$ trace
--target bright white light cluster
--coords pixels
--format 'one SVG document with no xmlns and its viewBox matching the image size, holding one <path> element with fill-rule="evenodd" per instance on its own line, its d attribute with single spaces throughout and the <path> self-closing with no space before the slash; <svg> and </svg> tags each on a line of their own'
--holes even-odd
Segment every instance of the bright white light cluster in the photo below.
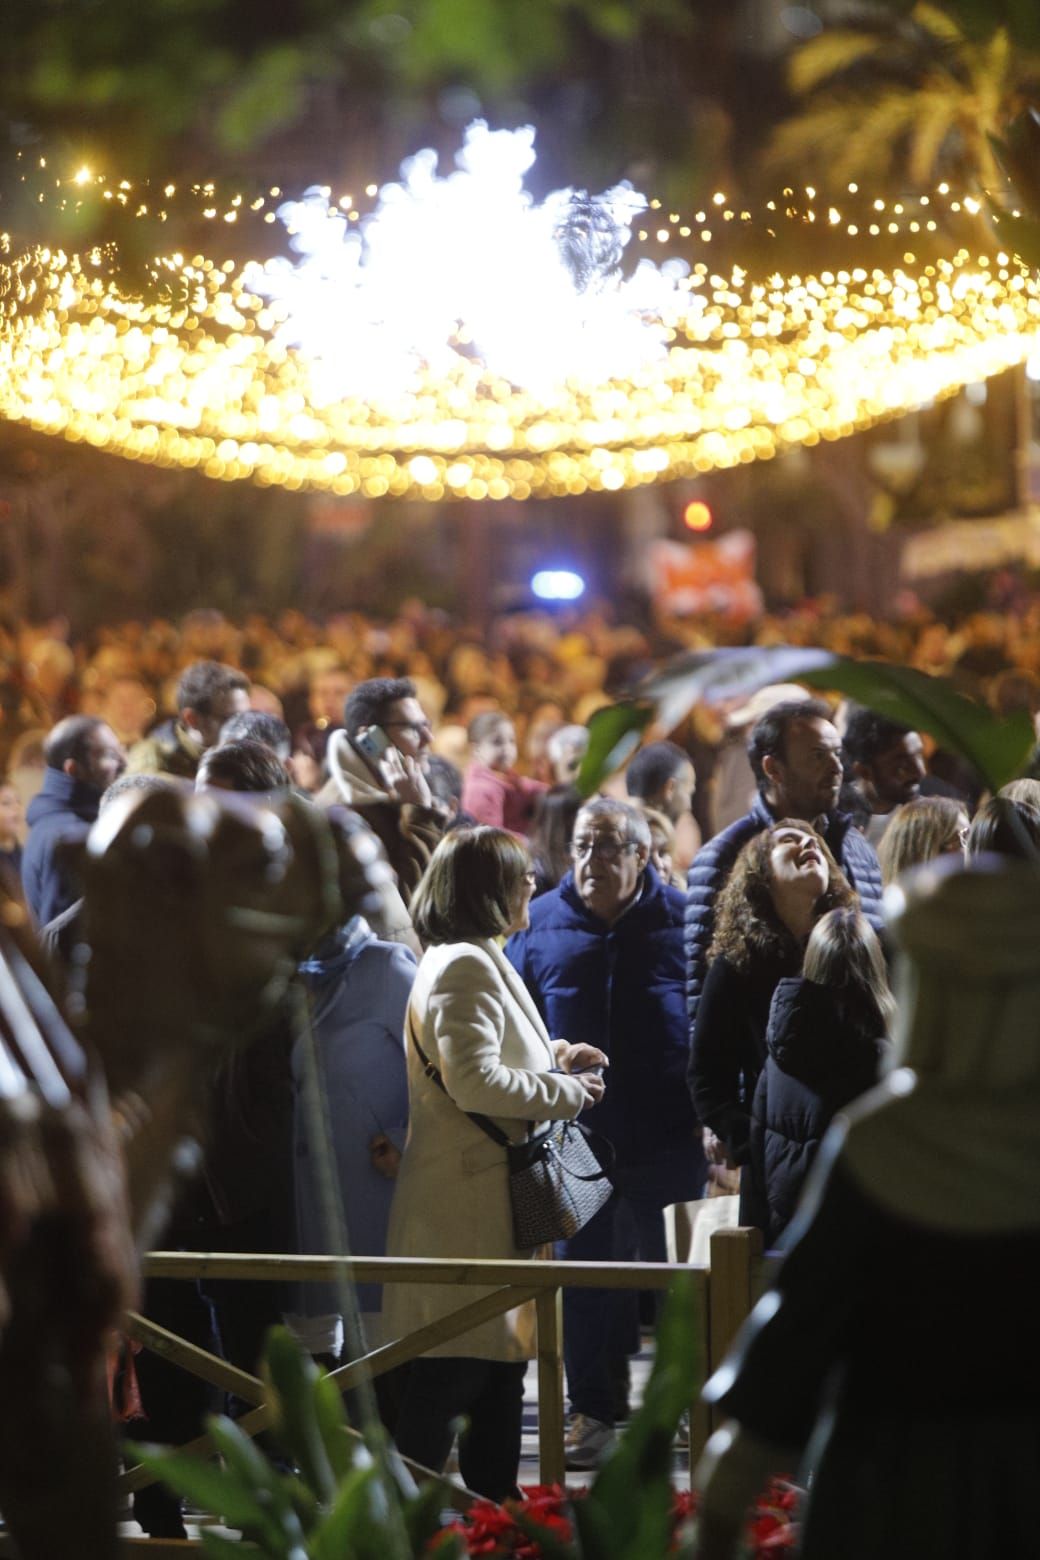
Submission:
<svg viewBox="0 0 1040 1560">
<path fill-rule="evenodd" d="M 558 235 L 573 217 L 575 191 L 560 189 L 539 205 L 524 188 L 524 177 L 535 160 L 533 128 L 493 132 L 480 120 L 467 128 L 454 173 L 440 177 L 436 152 L 423 150 L 402 164 L 401 181 L 385 186 L 359 232 L 322 187 L 278 208 L 298 260 L 278 259 L 247 269 L 244 285 L 270 301 L 278 342 L 296 348 L 313 363 L 312 392 L 324 403 L 350 395 L 391 396 L 417 388 L 423 374 L 449 375 L 474 353 L 491 373 L 545 396 L 566 382 L 588 385 L 629 378 L 665 353 L 669 316 L 678 314 L 687 266 L 679 259 L 659 266 L 643 258 L 628 279 L 611 272 L 580 290 L 563 259 Z M 595 198 L 592 206 L 614 229 L 619 249 L 629 242 L 632 220 L 648 206 L 645 198 L 623 183 Z"/>
</svg>

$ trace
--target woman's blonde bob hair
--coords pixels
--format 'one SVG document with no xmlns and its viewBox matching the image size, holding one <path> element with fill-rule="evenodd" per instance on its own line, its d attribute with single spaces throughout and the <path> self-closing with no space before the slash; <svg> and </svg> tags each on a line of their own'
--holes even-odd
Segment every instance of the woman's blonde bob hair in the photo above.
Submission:
<svg viewBox="0 0 1040 1560">
<path fill-rule="evenodd" d="M 877 935 L 861 911 L 851 906 L 832 909 L 818 920 L 810 934 L 804 958 L 803 975 L 815 984 L 842 990 L 860 1013 L 865 1028 L 879 1037 L 889 1033 L 897 1008 L 889 986 L 885 958 Z"/>
<path fill-rule="evenodd" d="M 414 929 L 424 945 L 444 944 L 476 938 L 485 939 L 503 935 L 513 927 L 520 906 L 525 878 L 532 865 L 524 842 L 507 831 L 487 826 L 453 829 L 439 842 L 411 899 L 410 913 Z"/>
<path fill-rule="evenodd" d="M 939 856 L 951 848 L 968 822 L 966 808 L 955 799 L 944 797 L 921 797 L 903 804 L 894 811 L 878 845 L 878 855 L 884 883 L 886 887 L 905 871 Z"/>
</svg>

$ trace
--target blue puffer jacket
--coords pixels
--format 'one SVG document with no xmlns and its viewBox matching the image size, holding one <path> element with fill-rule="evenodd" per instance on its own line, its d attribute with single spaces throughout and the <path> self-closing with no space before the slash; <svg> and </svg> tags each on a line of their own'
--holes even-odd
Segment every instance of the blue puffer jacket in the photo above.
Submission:
<svg viewBox="0 0 1040 1560">
<path fill-rule="evenodd" d="M 684 943 L 686 963 L 686 986 L 689 1033 L 693 1033 L 699 1001 L 707 970 L 707 953 L 713 937 L 715 898 L 727 880 L 739 853 L 748 840 L 777 821 L 760 793 L 748 813 L 704 844 L 691 865 L 687 882 Z M 882 928 L 882 882 L 879 862 L 873 847 L 854 825 L 851 815 L 835 813 L 830 818 L 823 837 L 859 897 L 864 914 L 877 931 Z"/>
<path fill-rule="evenodd" d="M 611 926 L 585 908 L 569 871 L 558 887 L 531 903 L 531 927 L 510 939 L 505 952 L 531 992 L 552 1037 L 597 1045 L 610 1056 L 604 1100 L 581 1117 L 583 1123 L 607 1136 L 615 1146 L 619 1188 L 664 1203 L 697 1197 L 704 1179 L 703 1158 L 685 1080 L 688 1058 L 682 941 L 683 893 L 661 883 L 651 866 L 646 868 L 640 898 Z"/>
<path fill-rule="evenodd" d="M 47 767 L 41 791 L 30 802 L 27 812 L 29 831 L 22 858 L 22 882 L 27 902 L 39 927 L 45 925 L 68 908 L 82 892 L 57 852 L 59 844 L 83 842 L 98 814 L 101 793 L 98 789 L 72 777 L 59 769 Z"/>
</svg>

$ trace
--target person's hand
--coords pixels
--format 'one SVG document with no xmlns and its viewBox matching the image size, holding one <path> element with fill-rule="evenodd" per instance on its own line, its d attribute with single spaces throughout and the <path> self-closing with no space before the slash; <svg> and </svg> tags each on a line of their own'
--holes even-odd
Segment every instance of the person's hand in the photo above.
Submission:
<svg viewBox="0 0 1040 1560">
<path fill-rule="evenodd" d="M 705 1126 L 702 1130 L 702 1138 L 704 1155 L 709 1166 L 723 1166 L 731 1169 L 736 1168 L 723 1141 L 709 1128 Z"/>
<path fill-rule="evenodd" d="M 563 1070 L 571 1075 L 596 1067 L 609 1067 L 609 1059 L 603 1051 L 591 1044 L 581 1043 L 569 1045 L 558 1059 Z"/>
<path fill-rule="evenodd" d="M 581 1084 L 586 1093 L 587 1099 L 583 1109 L 587 1109 L 601 1101 L 605 1092 L 605 1081 L 599 1074 L 592 1072 L 584 1072 L 579 1074 Z"/>
<path fill-rule="evenodd" d="M 410 804 L 428 808 L 432 806 L 432 793 L 428 782 L 417 760 L 411 756 L 403 754 L 395 747 L 389 747 L 378 765 L 384 782 L 392 797 L 403 805 Z"/>
<path fill-rule="evenodd" d="M 726 1164 L 716 1164 L 707 1166 L 707 1174 L 708 1196 L 738 1194 L 740 1190 L 740 1169 Z"/>
<path fill-rule="evenodd" d="M 385 1134 L 378 1134 L 370 1140 L 369 1147 L 370 1164 L 385 1179 L 396 1179 L 402 1156 L 401 1152 Z"/>
</svg>

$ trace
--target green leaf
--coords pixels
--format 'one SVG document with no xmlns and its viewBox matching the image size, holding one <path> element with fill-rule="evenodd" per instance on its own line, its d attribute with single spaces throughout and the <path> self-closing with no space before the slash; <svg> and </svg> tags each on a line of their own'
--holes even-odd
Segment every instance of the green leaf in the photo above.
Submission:
<svg viewBox="0 0 1040 1560">
<path fill-rule="evenodd" d="M 270 1386 L 275 1434 L 321 1503 L 327 1505 L 335 1499 L 337 1482 L 320 1424 L 314 1390 L 319 1370 L 286 1327 L 273 1327 L 267 1334 L 263 1363 L 264 1375 Z"/>
<path fill-rule="evenodd" d="M 957 692 L 949 681 L 897 664 L 836 658 L 832 667 L 801 671 L 799 680 L 820 688 L 835 689 L 880 713 L 933 736 L 941 746 L 968 759 L 995 792 L 1020 772 L 1036 740 L 1031 720 L 1024 711 L 1002 718 Z"/>
<path fill-rule="evenodd" d="M 773 683 L 790 682 L 841 692 L 868 707 L 934 737 L 940 745 L 970 761 L 994 791 L 1020 772 L 1036 740 L 1031 722 L 1023 712 L 1003 719 L 958 692 L 949 680 L 894 663 L 855 660 L 818 649 L 790 647 L 755 647 L 698 652 L 678 658 L 639 686 L 638 694 L 655 705 L 655 724 L 666 731 L 674 728 L 700 699 L 712 702 L 746 697 L 757 688 Z"/>
<path fill-rule="evenodd" d="M 219 1453 L 224 1457 L 226 1471 L 253 1486 L 261 1513 L 261 1526 L 252 1531 L 276 1547 L 275 1552 L 292 1554 L 303 1545 L 306 1527 L 312 1525 L 318 1506 L 317 1498 L 299 1478 L 279 1473 L 251 1439 L 232 1420 L 218 1415 L 208 1422 L 209 1432 Z"/>
<path fill-rule="evenodd" d="M 231 1540 L 223 1536 L 204 1530 L 200 1534 L 203 1554 L 213 1560 L 243 1560 L 243 1547 L 241 1539 Z"/>
<path fill-rule="evenodd" d="M 590 741 L 575 782 L 577 788 L 584 798 L 593 795 L 604 779 L 623 765 L 639 745 L 641 733 L 653 717 L 653 710 L 645 704 L 622 702 L 596 712 L 588 723 Z"/>
<path fill-rule="evenodd" d="M 385 1491 L 381 1484 L 378 1470 L 374 1467 L 356 1469 L 342 1484 L 330 1511 L 322 1523 L 310 1536 L 309 1545 L 311 1560 L 343 1560 L 346 1555 L 355 1556 L 360 1560 L 383 1560 L 389 1548 L 388 1513 Z"/>
<path fill-rule="evenodd" d="M 417 1494 L 404 1504 L 403 1515 L 411 1552 L 416 1555 L 424 1554 L 431 1542 L 440 1531 L 440 1514 L 445 1502 L 445 1490 L 441 1481 L 431 1480 L 420 1488 Z M 443 1552 L 438 1544 L 438 1560 L 452 1560 L 449 1549 Z"/>
<path fill-rule="evenodd" d="M 575 1517 L 582 1539 L 582 1554 L 589 1560 L 643 1560 L 647 1557 L 667 1554 L 672 1524 L 671 1462 L 673 1442 L 682 1413 L 690 1407 L 701 1380 L 697 1330 L 690 1324 L 695 1297 L 692 1275 L 680 1274 L 674 1280 L 660 1318 L 654 1365 L 641 1406 L 597 1478 L 584 1504 L 576 1504 Z"/>
<path fill-rule="evenodd" d="M 268 1515 L 257 1497 L 257 1491 L 238 1475 L 191 1456 L 158 1448 L 135 1446 L 129 1450 L 135 1461 L 152 1471 L 173 1491 L 212 1514 L 223 1517 L 229 1525 L 240 1528 L 257 1529 L 263 1527 Z"/>
<path fill-rule="evenodd" d="M 303 84 L 309 62 L 303 50 L 293 44 L 279 44 L 264 51 L 248 64 L 241 65 L 235 88 L 221 108 L 217 123 L 219 140 L 225 149 L 235 151 L 246 150 L 263 136 L 284 124 L 300 111 L 303 101 Z"/>
<path fill-rule="evenodd" d="M 337 1481 L 346 1477 L 353 1469 L 363 1448 L 349 1433 L 342 1395 L 337 1386 L 324 1371 L 319 1370 L 313 1385 L 314 1411 L 318 1429 L 330 1464 Z"/>
</svg>

